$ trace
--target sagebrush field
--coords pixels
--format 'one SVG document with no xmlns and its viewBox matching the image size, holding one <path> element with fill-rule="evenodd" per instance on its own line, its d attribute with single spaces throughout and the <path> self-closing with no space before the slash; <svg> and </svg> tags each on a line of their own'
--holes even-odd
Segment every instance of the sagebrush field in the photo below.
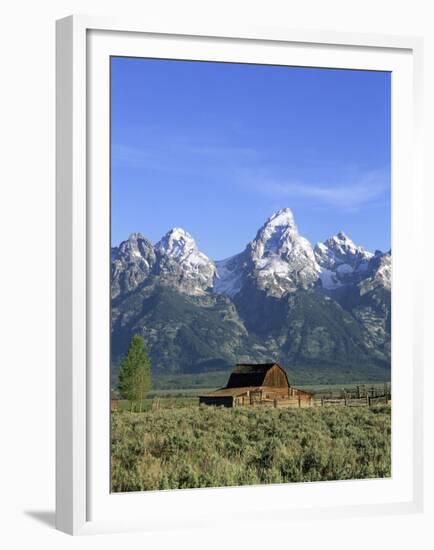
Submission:
<svg viewBox="0 0 434 550">
<path fill-rule="evenodd" d="M 132 413 L 125 411 L 112 413 L 112 491 L 119 492 L 185 488 L 233 486 L 253 484 L 357 479 L 390 477 L 391 471 L 391 408 L 387 405 L 370 407 L 330 407 L 299 409 L 259 409 L 249 408 L 229 409 L 191 406 L 140 413 Z"/>
</svg>

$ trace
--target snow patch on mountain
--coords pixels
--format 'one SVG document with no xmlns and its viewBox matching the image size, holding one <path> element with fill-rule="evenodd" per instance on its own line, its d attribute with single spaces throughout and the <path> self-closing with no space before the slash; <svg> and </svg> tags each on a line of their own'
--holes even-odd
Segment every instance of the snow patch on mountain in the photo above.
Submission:
<svg viewBox="0 0 434 550">
<path fill-rule="evenodd" d="M 240 255 L 236 255 L 226 259 L 215 262 L 216 270 L 213 288 L 213 292 L 218 293 L 225 294 L 231 297 L 235 296 L 242 288 L 242 279 L 243 271 L 239 261 Z"/>
<path fill-rule="evenodd" d="M 336 270 L 338 274 L 343 275 L 347 274 L 352 273 L 354 272 L 354 268 L 348 264 L 344 263 L 339 265 L 338 266 Z"/>
<path fill-rule="evenodd" d="M 199 250 L 193 238 L 188 232 L 181 228 L 173 228 L 155 245 L 158 261 L 158 267 L 157 272 L 162 283 L 173 284 L 178 287 L 181 291 L 194 295 L 203 293 L 212 286 L 215 273 L 215 265 L 206 255 Z"/>
<path fill-rule="evenodd" d="M 313 249 L 309 241 L 299 234 L 292 211 L 288 208 L 284 208 L 271 216 L 258 232 L 256 238 L 248 245 L 247 250 L 253 265 L 253 271 L 259 287 L 271 295 L 278 297 L 282 296 L 285 292 L 292 292 L 299 288 L 307 288 L 315 284 L 319 276 L 320 269 L 316 261 Z"/>
<path fill-rule="evenodd" d="M 321 281 L 323 288 L 329 290 L 334 290 L 342 286 L 342 282 L 337 278 L 336 273 L 326 268 L 320 268 L 321 270 L 319 274 L 319 277 Z"/>
<path fill-rule="evenodd" d="M 357 282 L 368 267 L 370 261 L 374 255 L 362 247 L 356 245 L 342 230 L 336 235 L 332 236 L 323 243 L 317 243 L 314 249 L 315 258 L 320 268 L 320 278 L 324 289 L 331 290 L 335 289 L 345 284 Z"/>
<path fill-rule="evenodd" d="M 165 254 L 178 259 L 184 259 L 188 253 L 197 249 L 195 241 L 189 233 L 180 228 L 173 228 L 164 235 L 160 241 L 155 245 L 155 249 Z"/>
</svg>

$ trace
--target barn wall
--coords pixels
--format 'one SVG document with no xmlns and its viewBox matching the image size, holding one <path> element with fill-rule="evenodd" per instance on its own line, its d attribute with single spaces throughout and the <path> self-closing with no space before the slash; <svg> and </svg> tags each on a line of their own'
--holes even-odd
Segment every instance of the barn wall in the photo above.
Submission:
<svg viewBox="0 0 434 550">
<path fill-rule="evenodd" d="M 266 386 L 270 386 L 281 387 L 288 388 L 288 381 L 285 373 L 279 366 L 275 365 L 267 372 L 265 377 L 263 385 Z"/>
</svg>

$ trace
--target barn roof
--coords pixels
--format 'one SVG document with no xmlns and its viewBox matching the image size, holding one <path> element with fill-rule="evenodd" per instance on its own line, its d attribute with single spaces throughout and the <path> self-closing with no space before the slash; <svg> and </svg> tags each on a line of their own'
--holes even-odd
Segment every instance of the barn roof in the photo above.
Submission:
<svg viewBox="0 0 434 550">
<path fill-rule="evenodd" d="M 265 363 L 261 364 L 243 363 L 238 363 L 233 371 L 235 373 L 265 373 L 277 363 Z"/>
<path fill-rule="evenodd" d="M 251 363 L 239 363 L 231 374 L 226 387 L 229 388 L 254 386 L 258 387 L 264 385 L 264 381 L 267 373 L 270 369 L 276 365 L 281 368 L 277 363 L 249 364 Z"/>
</svg>

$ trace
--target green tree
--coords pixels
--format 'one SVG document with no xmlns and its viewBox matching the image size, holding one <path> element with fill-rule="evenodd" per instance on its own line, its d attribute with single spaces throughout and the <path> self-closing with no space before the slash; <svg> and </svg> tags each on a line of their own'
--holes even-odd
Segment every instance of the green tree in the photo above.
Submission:
<svg viewBox="0 0 434 550">
<path fill-rule="evenodd" d="M 141 412 L 143 408 L 143 401 L 147 394 L 151 388 L 151 364 L 148 356 L 144 339 L 140 336 L 134 335 L 131 340 L 128 352 L 121 362 L 119 376 L 119 390 L 121 397 L 131 402 L 131 411 L 133 408 L 133 404 L 139 402 L 139 411 Z"/>
</svg>

